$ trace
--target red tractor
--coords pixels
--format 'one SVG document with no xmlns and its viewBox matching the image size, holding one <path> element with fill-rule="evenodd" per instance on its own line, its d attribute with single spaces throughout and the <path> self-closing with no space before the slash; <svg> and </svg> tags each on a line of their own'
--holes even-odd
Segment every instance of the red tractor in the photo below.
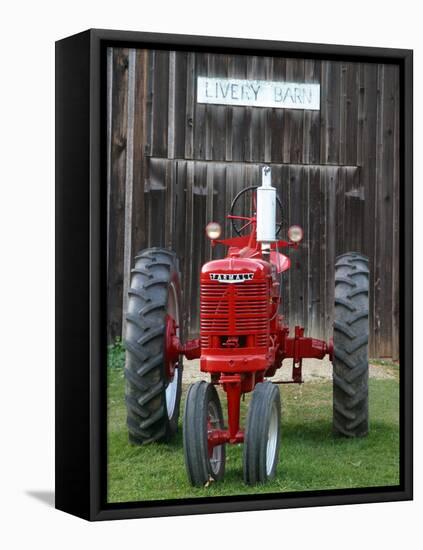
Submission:
<svg viewBox="0 0 423 550">
<path fill-rule="evenodd" d="M 326 342 L 304 335 L 304 328 L 297 326 L 290 330 L 281 314 L 281 274 L 290 268 L 290 259 L 280 250 L 298 247 L 303 237 L 302 228 L 296 225 L 289 227 L 287 234 L 288 240 L 279 240 L 281 203 L 271 182 L 270 167 L 262 167 L 262 186 L 244 188 L 234 199 L 229 216 L 237 236 L 220 240 L 220 225 L 211 221 L 205 230 L 213 245 L 223 245 L 229 248 L 225 258 L 207 262 L 202 268 L 200 278 L 200 338 L 182 343 L 180 338 L 181 296 L 178 261 L 174 253 L 166 249 L 152 248 L 139 252 L 132 273 L 126 319 L 126 388 L 127 420 L 130 441 L 138 444 L 169 440 L 177 430 L 182 380 L 182 357 L 189 359 L 200 358 L 200 371 L 210 374 L 210 382 L 200 381 L 191 385 L 187 393 L 183 422 L 183 439 L 186 468 L 191 485 L 202 486 L 213 480 L 220 480 L 224 477 L 226 444 L 243 443 L 244 481 L 249 484 L 265 482 L 275 476 L 279 453 L 281 408 L 279 388 L 271 379 L 286 358 L 292 359 L 292 379 L 281 383 L 302 383 L 302 360 L 306 358 L 322 359 L 328 354 L 333 364 L 333 427 L 335 433 L 349 437 L 365 436 L 368 431 L 368 260 L 359 253 L 347 253 L 337 258 L 335 268 L 335 302 L 333 337 Z M 240 402 L 242 395 L 252 392 L 245 427 L 240 426 Z M 227 426 L 223 416 L 217 386 L 223 389 L 227 397 Z M 236 210 L 241 204 L 249 206 L 249 214 L 238 215 Z"/>
</svg>

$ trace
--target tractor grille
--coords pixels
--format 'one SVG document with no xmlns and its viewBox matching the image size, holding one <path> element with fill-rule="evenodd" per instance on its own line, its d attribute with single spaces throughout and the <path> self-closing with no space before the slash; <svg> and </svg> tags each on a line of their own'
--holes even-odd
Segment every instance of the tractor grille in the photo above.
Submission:
<svg viewBox="0 0 423 550">
<path fill-rule="evenodd" d="M 202 282 L 200 292 L 200 320 L 201 344 L 203 348 L 210 347 L 210 336 L 229 336 L 256 335 L 255 346 L 267 346 L 268 330 L 268 291 L 266 282 L 249 282 L 228 284 L 212 282 Z"/>
</svg>

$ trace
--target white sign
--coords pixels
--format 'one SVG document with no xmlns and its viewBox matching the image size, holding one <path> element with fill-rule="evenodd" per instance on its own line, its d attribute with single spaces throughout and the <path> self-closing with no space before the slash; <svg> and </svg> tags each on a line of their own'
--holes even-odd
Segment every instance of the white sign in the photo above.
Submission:
<svg viewBox="0 0 423 550">
<path fill-rule="evenodd" d="M 201 77 L 197 78 L 197 103 L 204 103 L 260 107 L 316 110 L 320 110 L 320 84 L 299 83 L 258 80 L 247 80 Z"/>
</svg>

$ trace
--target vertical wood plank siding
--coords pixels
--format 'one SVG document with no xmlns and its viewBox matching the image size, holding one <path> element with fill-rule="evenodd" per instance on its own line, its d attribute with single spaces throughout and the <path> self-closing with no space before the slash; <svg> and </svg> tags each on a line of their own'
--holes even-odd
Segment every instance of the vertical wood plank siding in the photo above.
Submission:
<svg viewBox="0 0 423 550">
<path fill-rule="evenodd" d="M 198 334 L 199 312 L 199 273 L 203 262 L 224 255 L 224 250 L 218 247 L 212 251 L 204 233 L 205 224 L 212 219 L 221 222 L 226 235 L 232 234 L 230 224 L 224 217 L 235 194 L 244 187 L 258 183 L 261 163 L 272 165 L 272 178 L 283 203 L 286 224 L 299 224 L 304 227 L 305 239 L 298 251 L 291 251 L 292 269 L 283 276 L 283 313 L 290 324 L 303 324 L 307 332 L 317 337 L 327 338 L 331 333 L 333 305 L 334 261 L 338 254 L 352 249 L 369 255 L 371 272 L 371 356 L 398 358 L 399 298 L 399 75 L 397 66 L 359 63 L 184 52 L 117 49 L 108 51 L 108 280 L 109 342 L 122 335 L 125 292 L 133 258 L 137 250 L 150 246 L 164 246 L 176 251 L 181 261 L 184 305 L 184 331 L 186 336 Z M 207 76 L 321 83 L 321 111 L 310 111 L 203 104 L 196 103 L 196 79 Z"/>
<path fill-rule="evenodd" d="M 108 295 L 108 335 L 109 339 L 121 333 L 122 327 L 124 253 L 125 211 L 125 186 L 127 142 L 127 115 L 128 93 L 128 59 L 129 53 L 127 49 L 115 49 L 107 61 L 112 68 L 107 72 L 113 81 L 108 84 L 112 86 L 111 108 L 112 112 L 110 130 L 110 143 L 108 148 L 110 157 L 108 215 L 109 224 L 108 235 L 107 285 Z"/>
</svg>

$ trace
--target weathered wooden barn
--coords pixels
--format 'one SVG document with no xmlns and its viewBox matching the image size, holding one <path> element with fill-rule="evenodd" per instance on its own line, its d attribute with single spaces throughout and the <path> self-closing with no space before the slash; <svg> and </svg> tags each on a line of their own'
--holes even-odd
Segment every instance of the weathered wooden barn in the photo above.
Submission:
<svg viewBox="0 0 423 550">
<path fill-rule="evenodd" d="M 204 262 L 223 253 L 218 246 L 212 251 L 203 229 L 208 221 L 220 221 L 227 236 L 231 230 L 225 218 L 234 195 L 243 187 L 259 183 L 259 169 L 263 162 L 272 166 L 272 184 L 277 187 L 288 223 L 304 226 L 305 238 L 299 250 L 289 252 L 293 267 L 284 277 L 284 312 L 290 324 L 302 323 L 309 334 L 324 338 L 331 332 L 335 257 L 342 252 L 353 250 L 365 253 L 370 259 L 371 278 L 370 351 L 372 356 L 399 358 L 399 70 L 397 65 L 159 50 L 110 49 L 107 60 L 108 92 L 107 146 L 108 150 L 108 341 L 122 335 L 122 317 L 131 265 L 136 251 L 149 246 L 165 246 L 176 251 L 181 261 L 183 285 L 185 331 L 193 336 L 199 331 L 199 271 Z M 197 91 L 198 77 L 291 83 L 320 84 L 320 108 L 316 110 L 198 102 Z"/>
</svg>

